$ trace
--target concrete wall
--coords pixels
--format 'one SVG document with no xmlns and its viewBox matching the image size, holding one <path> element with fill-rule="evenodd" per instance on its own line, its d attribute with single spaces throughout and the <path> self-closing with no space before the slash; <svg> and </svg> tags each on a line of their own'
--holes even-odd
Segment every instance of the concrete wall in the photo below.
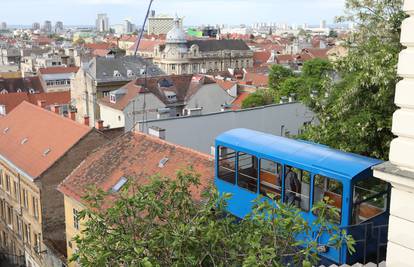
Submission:
<svg viewBox="0 0 414 267">
<path fill-rule="evenodd" d="M 173 143 L 192 148 L 199 151 L 210 154 L 216 136 L 225 131 L 236 128 L 247 128 L 277 135 L 284 135 L 288 133 L 292 135 L 298 134 L 304 123 L 316 121 L 314 113 L 300 103 L 287 103 L 289 104 L 274 105 L 237 111 L 228 111 L 224 112 L 191 117 L 184 117 L 150 121 L 144 124 L 140 123 L 135 130 L 143 129 L 142 131 L 148 133 L 148 127 L 155 126 L 166 129 L 166 140 Z"/>
<path fill-rule="evenodd" d="M 187 103 L 185 108 L 189 109 L 194 108 L 198 108 L 202 107 L 202 114 L 206 114 L 211 113 L 218 112 L 221 110 L 221 106 L 226 103 L 229 104 L 235 99 L 232 97 L 217 84 L 211 84 L 203 85 L 198 91 Z"/>
<path fill-rule="evenodd" d="M 144 94 L 139 94 L 124 110 L 125 124 L 125 131 L 129 131 L 134 128 L 132 126 L 143 119 Z M 165 108 L 165 104 L 154 95 L 148 92 L 145 96 L 146 116 L 145 114 L 146 120 L 155 120 L 157 117 L 157 109 L 161 108 Z"/>
</svg>

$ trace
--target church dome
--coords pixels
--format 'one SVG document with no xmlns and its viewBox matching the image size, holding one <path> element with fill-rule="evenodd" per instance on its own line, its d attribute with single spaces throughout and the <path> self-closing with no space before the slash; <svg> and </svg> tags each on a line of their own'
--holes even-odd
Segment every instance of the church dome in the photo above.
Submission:
<svg viewBox="0 0 414 267">
<path fill-rule="evenodd" d="M 173 44 L 177 44 L 186 43 L 187 41 L 185 32 L 183 31 L 181 27 L 179 18 L 177 16 L 174 20 L 174 26 L 167 34 L 166 39 L 166 43 Z"/>
</svg>

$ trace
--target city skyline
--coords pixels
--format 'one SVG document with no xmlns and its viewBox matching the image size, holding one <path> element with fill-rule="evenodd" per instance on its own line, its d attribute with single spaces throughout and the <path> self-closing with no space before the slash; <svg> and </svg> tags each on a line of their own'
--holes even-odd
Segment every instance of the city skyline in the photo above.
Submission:
<svg viewBox="0 0 414 267">
<path fill-rule="evenodd" d="M 282 0 L 263 0 L 258 3 L 246 0 L 229 0 L 224 3 L 216 0 L 171 0 L 167 2 L 160 0 L 154 0 L 153 9 L 159 14 L 177 15 L 185 18 L 184 25 L 219 24 L 237 25 L 242 24 L 253 24 L 257 22 L 276 22 L 281 23 L 318 25 L 320 20 L 326 20 L 328 24 L 334 23 L 334 17 L 343 14 L 345 0 L 318 0 L 314 1 L 304 0 L 293 0 L 287 3 Z M 3 10 L 0 21 L 5 21 L 9 25 L 30 25 L 34 22 L 42 22 L 46 20 L 57 21 L 63 21 L 65 25 L 94 25 L 97 13 L 107 13 L 110 25 L 118 24 L 127 19 L 136 24 L 141 24 L 149 1 L 139 0 L 83 0 L 63 1 L 40 0 L 35 2 L 30 0 L 5 0 L 2 4 Z M 204 10 L 211 10 L 210 14 L 204 16 L 200 14 L 206 14 Z M 18 10 L 21 16 L 14 16 Z M 67 16 L 72 13 L 77 16 Z"/>
</svg>

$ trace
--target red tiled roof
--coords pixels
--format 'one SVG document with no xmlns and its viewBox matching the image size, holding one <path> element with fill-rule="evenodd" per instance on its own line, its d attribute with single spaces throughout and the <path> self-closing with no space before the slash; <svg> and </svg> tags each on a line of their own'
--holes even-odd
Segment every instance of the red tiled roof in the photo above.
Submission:
<svg viewBox="0 0 414 267">
<path fill-rule="evenodd" d="M 267 87 L 268 85 L 269 80 L 269 76 L 265 74 L 256 73 L 246 72 L 244 80 L 247 81 L 251 81 L 252 83 L 252 85 L 259 87 Z"/>
<path fill-rule="evenodd" d="M 164 43 L 164 41 L 160 40 L 156 40 L 142 39 L 140 43 L 139 50 L 140 51 L 146 51 L 150 52 L 154 50 L 154 48 L 158 45 L 160 45 Z M 136 43 L 128 49 L 134 51 L 136 47 Z"/>
<path fill-rule="evenodd" d="M 257 52 L 254 52 L 253 56 L 254 62 L 255 65 L 259 65 L 263 63 L 265 63 L 269 60 L 271 56 L 271 52 L 267 51 L 261 51 Z"/>
<path fill-rule="evenodd" d="M 116 101 L 116 103 L 112 103 L 109 96 L 106 96 L 98 102 L 106 106 L 119 110 L 124 110 L 126 106 L 130 103 L 130 100 L 134 99 L 139 93 L 143 93 L 144 91 L 142 87 L 133 83 L 129 83 L 122 88 L 126 90 L 126 94 L 120 97 L 121 98 Z"/>
<path fill-rule="evenodd" d="M 228 81 L 217 79 L 215 81 L 222 89 L 227 90 L 231 89 L 231 88 L 237 84 L 237 82 L 233 81 Z"/>
<path fill-rule="evenodd" d="M 95 51 L 94 49 L 92 53 L 94 56 L 98 56 L 103 57 L 107 56 L 110 51 L 111 53 L 111 50 L 109 49 L 95 49 Z"/>
<path fill-rule="evenodd" d="M 69 73 L 76 73 L 79 69 L 79 67 L 49 67 L 47 68 L 40 68 L 39 71 L 42 74 L 52 74 Z"/>
<path fill-rule="evenodd" d="M 310 56 L 312 58 L 316 58 L 327 59 L 328 57 L 327 52 L 333 48 L 322 48 L 324 49 L 318 48 L 307 48 L 302 50 L 302 54 L 306 54 Z"/>
<path fill-rule="evenodd" d="M 240 92 L 240 93 L 236 99 L 232 102 L 232 110 L 240 110 L 242 106 L 242 102 L 252 93 L 248 92 Z"/>
<path fill-rule="evenodd" d="M 213 160 L 210 156 L 181 146 L 175 145 L 154 137 L 140 133 L 130 132 L 104 145 L 99 149 L 88 156 L 61 184 L 57 189 L 64 194 L 82 203 L 82 198 L 86 193 L 88 186 L 93 185 L 105 191 L 109 191 L 119 180 L 122 176 L 132 180 L 139 185 L 148 183 L 150 177 L 157 174 L 166 177 L 174 179 L 177 171 L 192 166 L 195 172 L 200 175 L 201 186 L 198 188 L 191 188 L 195 199 L 200 199 L 200 194 L 202 190 L 213 181 L 214 173 L 214 164 Z M 168 158 L 163 167 L 159 167 L 159 162 L 164 158 Z"/>
<path fill-rule="evenodd" d="M 87 43 L 83 45 L 85 46 L 84 47 L 92 50 L 101 49 L 109 49 L 114 47 L 114 45 L 110 43 Z"/>
<path fill-rule="evenodd" d="M 60 105 L 67 104 L 71 102 L 70 91 L 64 91 L 66 92 L 61 92 L 39 93 L 34 94 L 26 93 L 16 93 L 0 94 L 0 105 L 5 105 L 6 109 L 6 115 L 10 112 L 21 103 L 25 101 L 29 102 L 37 106 L 38 101 L 45 101 L 45 105 L 48 106 L 56 104 Z"/>
<path fill-rule="evenodd" d="M 23 102 L 10 113 L 0 120 L 0 155 L 5 158 L 21 170 L 30 176 L 34 179 L 38 177 L 49 168 L 83 137 L 93 129 L 88 127 L 27 102 Z M 22 141 L 27 138 L 27 142 Z"/>
</svg>

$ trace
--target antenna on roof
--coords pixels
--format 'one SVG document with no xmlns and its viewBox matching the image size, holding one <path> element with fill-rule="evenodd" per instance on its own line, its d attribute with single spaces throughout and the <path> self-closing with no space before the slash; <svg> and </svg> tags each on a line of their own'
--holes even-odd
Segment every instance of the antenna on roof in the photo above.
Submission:
<svg viewBox="0 0 414 267">
<path fill-rule="evenodd" d="M 137 41 L 137 44 L 135 48 L 134 56 L 138 55 L 137 54 L 138 49 L 142 38 L 143 37 L 143 33 L 145 29 L 145 25 L 147 20 L 149 16 L 151 7 L 154 0 L 150 0 L 150 1 L 146 15 L 144 21 L 142 25 L 141 31 L 139 37 Z"/>
</svg>

